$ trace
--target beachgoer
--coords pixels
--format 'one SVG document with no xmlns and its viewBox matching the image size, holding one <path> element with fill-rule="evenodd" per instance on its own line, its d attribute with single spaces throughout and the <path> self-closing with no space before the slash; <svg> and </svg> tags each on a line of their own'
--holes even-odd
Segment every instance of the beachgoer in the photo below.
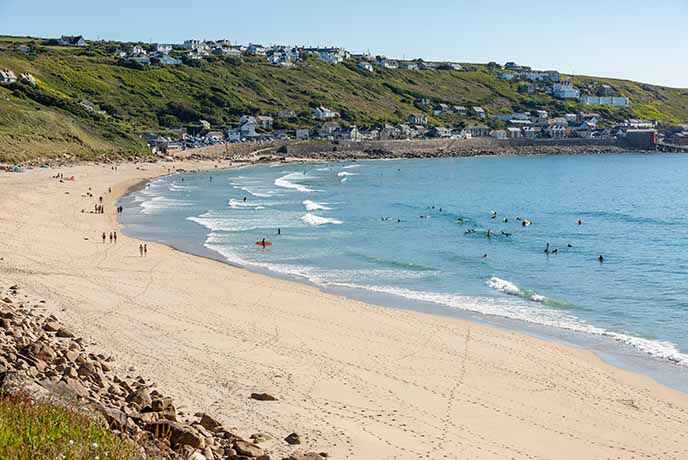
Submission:
<svg viewBox="0 0 688 460">
<path fill-rule="evenodd" d="M 601 264 L 602 263 L 606 260 L 605 259 L 603 256 L 604 255 L 599 255 L 598 260 Z"/>
<path fill-rule="evenodd" d="M 111 231 L 109 234 L 109 240 L 112 245 L 113 239 L 113 235 Z"/>
<path fill-rule="evenodd" d="M 147 244 L 144 244 L 143 248 L 144 252 L 144 256 L 147 256 Z"/>
<path fill-rule="evenodd" d="M 503 221 L 504 223 L 508 223 L 508 218 L 504 218 Z"/>
<path fill-rule="evenodd" d="M 492 235 L 491 229 L 488 229 L 487 234 L 487 238 L 490 239 L 491 239 Z"/>
<path fill-rule="evenodd" d="M 245 197 L 243 197 L 243 202 L 246 202 L 247 200 L 247 198 Z"/>
<path fill-rule="evenodd" d="M 577 225 L 582 225 L 583 223 L 581 219 L 578 219 L 577 221 Z"/>
<path fill-rule="evenodd" d="M 261 245 L 265 250 L 266 244 L 266 239 L 264 238 L 263 237 L 261 241 Z"/>
<path fill-rule="evenodd" d="M 106 234 L 104 231 L 102 234 L 102 240 L 103 244 L 105 243 L 106 239 Z"/>
<path fill-rule="evenodd" d="M 573 247 L 572 244 L 569 243 L 567 246 L 568 248 L 572 248 Z"/>
<path fill-rule="evenodd" d="M 481 257 L 483 258 L 487 258 L 488 256 L 489 255 L 485 254 Z"/>
<path fill-rule="evenodd" d="M 549 254 L 550 250 L 549 251 L 550 244 L 548 243 L 547 242 L 546 247 L 544 251 L 545 254 Z"/>
<path fill-rule="evenodd" d="M 281 235 L 281 230 L 282 229 L 278 228 L 277 233 L 277 235 Z"/>
<path fill-rule="evenodd" d="M 139 247 L 140 257 L 143 257 L 143 244 L 140 244 Z"/>
<path fill-rule="evenodd" d="M 117 232 L 115 232 L 117 231 L 113 232 L 114 243 L 117 243 Z"/>
</svg>

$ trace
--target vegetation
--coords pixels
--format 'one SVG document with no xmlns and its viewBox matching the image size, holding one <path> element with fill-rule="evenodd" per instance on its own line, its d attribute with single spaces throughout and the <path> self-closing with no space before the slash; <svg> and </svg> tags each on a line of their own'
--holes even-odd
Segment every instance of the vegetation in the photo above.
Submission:
<svg viewBox="0 0 688 460">
<path fill-rule="evenodd" d="M 0 399 L 0 458 L 18 460 L 54 459 L 67 460 L 91 460 L 95 459 L 128 460 L 141 460 L 142 458 L 137 449 L 130 441 L 119 438 L 103 425 L 94 420 L 64 407 L 46 402 L 35 402 L 24 396 L 5 396 Z"/>
<path fill-rule="evenodd" d="M 105 156 L 126 156 L 145 149 L 139 135 L 151 130 L 166 130 L 207 120 L 215 127 L 224 127 L 236 122 L 241 114 L 276 114 L 283 109 L 297 112 L 298 119 L 277 122 L 276 128 L 292 128 L 313 125 L 309 113 L 311 107 L 323 105 L 340 112 L 344 121 L 361 125 L 401 122 L 409 113 L 422 111 L 429 115 L 429 122 L 439 124 L 461 124 L 471 120 L 454 116 L 439 119 L 431 115 L 432 107 L 419 106 L 416 99 L 427 98 L 434 104 L 439 102 L 468 107 L 480 105 L 493 114 L 521 110 L 545 109 L 556 115 L 570 111 L 576 103 L 558 101 L 543 94 L 527 95 L 518 92 L 519 83 L 498 80 L 497 73 L 482 65 L 467 65 L 465 71 L 443 70 L 432 71 L 376 69 L 374 73 L 358 69 L 355 62 L 334 66 L 310 58 L 292 68 L 273 67 L 263 58 L 214 58 L 181 66 L 138 68 L 120 65 L 112 53 L 117 48 L 126 48 L 127 44 L 100 41 L 84 49 L 53 46 L 46 40 L 14 37 L 0 37 L 0 67 L 32 74 L 38 80 L 35 87 L 22 83 L 0 88 L 0 161 L 21 161 L 38 157 L 52 158 L 67 155 L 79 158 L 94 159 Z M 575 76 L 574 83 L 584 88 L 604 83 L 632 101 L 630 108 L 588 108 L 602 112 L 611 119 L 634 117 L 670 122 L 688 122 L 688 91 L 619 80 Z M 95 104 L 104 114 L 87 110 L 81 103 L 85 100 Z M 16 48 L 19 43 L 29 44 L 31 51 L 25 54 Z"/>
</svg>

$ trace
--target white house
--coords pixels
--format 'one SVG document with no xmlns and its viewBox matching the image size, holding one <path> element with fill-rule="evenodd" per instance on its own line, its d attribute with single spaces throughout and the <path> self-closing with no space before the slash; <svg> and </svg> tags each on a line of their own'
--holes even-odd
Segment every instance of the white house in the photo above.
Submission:
<svg viewBox="0 0 688 460">
<path fill-rule="evenodd" d="M 297 140 L 308 140 L 310 137 L 310 130 L 308 129 L 296 129 L 295 136 Z"/>
<path fill-rule="evenodd" d="M 484 125 L 478 125 L 476 126 L 469 126 L 464 128 L 464 132 L 470 135 L 471 138 L 480 137 L 487 137 L 490 131 L 488 127 Z"/>
<path fill-rule="evenodd" d="M 83 47 L 87 47 L 87 43 L 82 36 L 63 36 L 58 40 L 58 44 L 62 46 Z"/>
<path fill-rule="evenodd" d="M 255 119 L 259 126 L 266 130 L 271 130 L 273 127 L 273 118 L 269 116 L 257 116 Z"/>
<path fill-rule="evenodd" d="M 362 70 L 364 70 L 370 72 L 374 72 L 374 69 L 372 65 L 368 62 L 362 61 L 357 64 L 357 67 Z"/>
<path fill-rule="evenodd" d="M 518 139 L 523 137 L 523 134 L 521 129 L 520 128 L 512 127 L 507 127 L 506 129 L 507 137 L 511 139 Z"/>
<path fill-rule="evenodd" d="M 407 62 L 403 62 L 399 63 L 399 68 L 400 68 L 408 70 L 418 70 L 418 65 L 416 62 L 410 61 L 405 61 Z"/>
<path fill-rule="evenodd" d="M 21 73 L 19 77 L 21 80 L 35 87 L 37 83 L 35 78 L 32 74 L 28 73 Z"/>
<path fill-rule="evenodd" d="M 130 53 L 130 55 L 137 56 L 145 56 L 147 53 L 145 49 L 141 46 L 139 45 L 135 45 L 131 48 Z"/>
<path fill-rule="evenodd" d="M 250 44 L 247 50 L 247 54 L 254 56 L 266 56 L 267 52 L 265 47 L 261 45 L 255 44 Z"/>
<path fill-rule="evenodd" d="M 338 64 L 343 62 L 349 58 L 349 53 L 345 49 L 339 48 L 326 48 L 318 51 L 319 59 L 325 62 L 332 64 Z"/>
<path fill-rule="evenodd" d="M 549 137 L 555 139 L 561 139 L 566 137 L 566 127 L 561 125 L 557 125 L 553 124 L 548 126 L 544 129 L 545 134 Z"/>
<path fill-rule="evenodd" d="M 489 134 L 491 138 L 500 139 L 507 139 L 507 132 L 504 130 L 491 130 Z"/>
<path fill-rule="evenodd" d="M 485 110 L 481 107 L 480 106 L 476 106 L 472 108 L 473 113 L 479 118 L 481 119 L 485 119 L 486 115 L 486 114 Z"/>
<path fill-rule="evenodd" d="M 208 51 L 208 45 L 204 41 L 192 39 L 193 40 L 186 40 L 183 45 L 184 50 L 185 49 L 197 51 Z"/>
<path fill-rule="evenodd" d="M 376 62 L 376 64 L 380 67 L 388 69 L 397 69 L 399 66 L 397 62 L 392 60 L 382 59 Z"/>
<path fill-rule="evenodd" d="M 0 84 L 9 84 L 13 83 L 17 81 L 17 78 L 13 71 L 9 70 L 10 69 L 6 69 L 4 70 L 0 70 Z"/>
<path fill-rule="evenodd" d="M 173 47 L 171 44 L 157 44 L 156 47 L 156 52 L 164 54 L 168 54 L 172 51 Z"/>
<path fill-rule="evenodd" d="M 339 117 L 339 113 L 331 110 L 322 106 L 320 106 L 311 110 L 314 118 L 322 120 L 325 119 L 331 119 Z"/>
<path fill-rule="evenodd" d="M 580 96 L 580 91 L 569 81 L 562 81 L 564 82 L 555 83 L 552 88 L 552 94 L 555 98 L 562 99 L 578 99 Z"/>
<path fill-rule="evenodd" d="M 426 115 L 415 113 L 417 114 L 412 114 L 407 117 L 406 120 L 409 123 L 413 125 L 427 125 L 427 117 Z"/>
<path fill-rule="evenodd" d="M 605 97 L 593 96 L 580 96 L 579 102 L 586 105 L 606 105 L 616 107 L 627 107 L 629 104 L 629 100 L 625 97 L 603 96 Z"/>
<path fill-rule="evenodd" d="M 318 135 L 322 138 L 331 139 L 340 127 L 339 123 L 335 122 L 326 122 L 318 129 Z"/>
</svg>

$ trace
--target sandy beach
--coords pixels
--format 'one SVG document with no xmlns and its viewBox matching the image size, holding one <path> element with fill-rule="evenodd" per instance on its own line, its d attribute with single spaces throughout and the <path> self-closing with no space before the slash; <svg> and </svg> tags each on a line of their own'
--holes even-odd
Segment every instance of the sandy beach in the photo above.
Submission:
<svg viewBox="0 0 688 460">
<path fill-rule="evenodd" d="M 166 173 L 170 164 L 122 165 L 115 172 L 108 164 L 68 167 L 58 170 L 75 181 L 58 182 L 53 169 L 38 169 L 19 174 L 0 173 L 0 291 L 18 283 L 25 291 L 47 300 L 47 306 L 97 349 L 114 356 L 117 372 L 144 376 L 162 385 L 184 406 L 216 414 L 227 425 L 247 435 L 261 430 L 276 439 L 265 445 L 275 459 L 294 449 L 281 440 L 292 431 L 300 434 L 305 450 L 324 451 L 333 459 L 683 459 L 688 458 L 688 396 L 665 387 L 644 376 L 608 366 L 592 353 L 471 322 L 371 305 L 328 294 L 302 284 L 272 278 L 148 242 L 148 257 L 139 257 L 139 243 L 118 232 L 118 244 L 102 243 L 101 233 L 117 230 L 115 204 L 117 197 L 142 180 Z M 184 169 L 228 167 L 229 162 L 176 163 Z M 266 392 L 278 398 L 276 402 L 250 400 L 252 392 Z M 100 195 L 104 197 L 105 214 L 90 214 Z"/>
</svg>

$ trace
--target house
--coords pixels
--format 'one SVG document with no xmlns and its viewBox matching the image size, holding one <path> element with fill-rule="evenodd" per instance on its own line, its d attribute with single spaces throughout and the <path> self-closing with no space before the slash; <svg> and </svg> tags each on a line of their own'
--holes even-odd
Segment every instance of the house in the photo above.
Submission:
<svg viewBox="0 0 688 460">
<path fill-rule="evenodd" d="M 524 138 L 529 139 L 535 139 L 540 131 L 540 128 L 535 128 L 531 126 L 526 126 L 528 127 L 523 127 L 521 130 Z"/>
<path fill-rule="evenodd" d="M 306 140 L 310 139 L 310 130 L 308 129 L 296 129 L 295 136 L 297 140 Z"/>
<path fill-rule="evenodd" d="M 125 62 L 125 63 L 132 64 L 140 66 L 147 66 L 151 65 L 151 59 L 147 56 L 133 56 L 128 58 Z"/>
<path fill-rule="evenodd" d="M 362 61 L 357 64 L 357 67 L 362 70 L 364 70 L 370 72 L 374 72 L 374 69 L 372 65 L 368 62 Z"/>
<path fill-rule="evenodd" d="M 120 59 L 124 58 L 128 55 L 127 51 L 126 51 L 119 48 L 113 52 L 113 56 Z"/>
<path fill-rule="evenodd" d="M 399 63 L 399 68 L 405 69 L 408 70 L 418 70 L 418 64 L 412 61 L 405 61 L 407 62 L 403 62 Z"/>
<path fill-rule="evenodd" d="M 419 98 L 414 101 L 414 104 L 425 106 L 429 106 L 430 104 L 430 99 L 426 98 Z"/>
<path fill-rule="evenodd" d="M 339 113 L 331 110 L 322 106 L 320 106 L 311 110 L 314 118 L 321 120 L 337 118 L 341 115 Z"/>
<path fill-rule="evenodd" d="M 490 131 L 489 136 L 495 139 L 507 139 L 507 132 L 504 130 L 499 129 L 501 130 L 494 130 Z"/>
<path fill-rule="evenodd" d="M 514 73 L 500 73 L 497 77 L 501 80 L 509 81 L 513 80 L 516 76 Z"/>
<path fill-rule="evenodd" d="M 383 59 L 376 61 L 376 65 L 383 68 L 388 69 L 397 69 L 399 66 L 397 62 L 392 60 Z"/>
<path fill-rule="evenodd" d="M 482 107 L 476 106 L 472 108 L 474 115 L 481 119 L 485 119 L 486 116 L 486 112 L 485 111 Z"/>
<path fill-rule="evenodd" d="M 400 130 L 394 126 L 389 124 L 385 124 L 379 131 L 378 135 L 379 139 L 392 139 L 397 138 L 400 134 Z"/>
<path fill-rule="evenodd" d="M 340 48 L 326 48 L 319 51 L 318 55 L 320 60 L 331 64 L 339 64 L 343 62 L 350 57 L 349 52 L 344 49 Z"/>
<path fill-rule="evenodd" d="M 549 138 L 556 139 L 561 139 L 566 137 L 566 127 L 559 125 L 553 125 L 555 124 L 547 126 L 548 127 L 544 128 L 544 132 Z"/>
<path fill-rule="evenodd" d="M 239 127 L 239 131 L 242 138 L 255 137 L 256 135 L 255 128 L 256 130 L 257 124 L 255 118 L 251 117 L 250 118 L 241 123 Z"/>
<path fill-rule="evenodd" d="M 13 71 L 6 69 L 4 70 L 0 70 L 0 84 L 11 84 L 16 82 L 17 80 L 16 76 Z"/>
<path fill-rule="evenodd" d="M 629 100 L 625 97 L 603 96 L 579 96 L 579 102 L 586 105 L 604 105 L 616 107 L 627 107 L 629 104 Z"/>
<path fill-rule="evenodd" d="M 272 130 L 273 126 L 273 118 L 269 116 L 258 116 L 255 118 L 258 125 L 262 128 L 266 130 Z"/>
<path fill-rule="evenodd" d="M 430 129 L 429 134 L 430 137 L 441 138 L 447 138 L 451 137 L 452 133 L 451 129 L 441 126 L 437 127 L 434 127 Z"/>
<path fill-rule="evenodd" d="M 517 90 L 521 94 L 527 94 L 531 95 L 536 93 L 537 91 L 537 87 L 533 84 L 527 84 L 523 85 L 520 85 Z"/>
<path fill-rule="evenodd" d="M 16 46 L 17 51 L 24 53 L 28 53 L 31 52 L 31 48 L 29 45 L 25 44 L 20 44 Z"/>
<path fill-rule="evenodd" d="M 216 47 L 211 52 L 213 55 L 220 56 L 236 58 L 240 58 L 242 54 L 240 51 L 233 48 L 227 47 Z"/>
<path fill-rule="evenodd" d="M 482 125 L 475 126 L 469 126 L 463 129 L 468 134 L 473 138 L 478 137 L 488 137 L 490 130 L 488 126 Z"/>
<path fill-rule="evenodd" d="M 607 97 L 614 96 L 614 91 L 613 89 L 610 85 L 606 84 L 602 84 L 598 91 L 598 95 L 603 97 Z"/>
<path fill-rule="evenodd" d="M 457 63 L 448 63 L 446 64 L 451 70 L 460 71 L 463 69 L 461 65 Z"/>
<path fill-rule="evenodd" d="M 156 52 L 164 54 L 168 54 L 172 51 L 173 47 L 171 44 L 156 44 L 155 47 Z"/>
<path fill-rule="evenodd" d="M 427 117 L 426 115 L 415 113 L 417 114 L 412 114 L 407 117 L 406 120 L 409 123 L 415 125 L 427 125 Z"/>
<path fill-rule="evenodd" d="M 589 139 L 593 137 L 593 133 L 596 128 L 596 123 L 592 123 L 588 121 L 581 124 L 573 129 L 575 136 L 581 138 Z"/>
<path fill-rule="evenodd" d="M 562 125 L 563 126 L 567 127 L 568 125 L 568 120 L 564 117 L 553 117 L 555 118 L 551 118 L 548 120 L 548 124 Z"/>
<path fill-rule="evenodd" d="M 141 46 L 139 45 L 135 45 L 130 49 L 129 54 L 132 56 L 143 56 L 147 55 L 147 54 L 146 50 Z"/>
<path fill-rule="evenodd" d="M 255 44 L 249 44 L 247 51 L 247 54 L 253 56 L 266 56 L 267 52 L 265 48 L 261 45 Z"/>
<path fill-rule="evenodd" d="M 242 134 L 240 129 L 232 129 L 227 131 L 226 135 L 226 139 L 230 142 L 240 142 L 242 139 Z"/>
<path fill-rule="evenodd" d="M 193 40 L 186 40 L 183 45 L 183 48 L 188 50 L 197 51 L 208 51 L 209 47 L 208 46 L 204 41 L 192 39 Z"/>
<path fill-rule="evenodd" d="M 568 113 L 564 115 L 564 117 L 567 121 L 569 123 L 575 123 L 577 120 L 577 116 L 576 114 Z"/>
<path fill-rule="evenodd" d="M 444 115 L 453 113 L 449 105 L 442 103 L 441 103 L 434 107 L 433 114 L 436 116 Z"/>
<path fill-rule="evenodd" d="M 37 83 L 35 78 L 32 74 L 28 73 L 21 73 L 19 77 L 19 79 L 35 87 Z"/>
<path fill-rule="evenodd" d="M 182 61 L 179 59 L 172 57 L 168 55 L 160 55 L 160 56 L 152 59 L 152 62 L 157 65 L 163 66 L 168 65 L 181 65 Z"/>
<path fill-rule="evenodd" d="M 326 139 L 333 139 L 334 135 L 340 128 L 340 124 L 336 122 L 324 122 L 318 130 L 319 137 Z"/>
<path fill-rule="evenodd" d="M 561 99 L 578 99 L 580 96 L 580 91 L 569 81 L 562 81 L 564 82 L 555 83 L 552 87 L 552 94 L 554 98 Z"/>
<path fill-rule="evenodd" d="M 356 126 L 354 125 L 347 128 L 342 128 L 337 131 L 337 134 L 340 139 L 356 142 L 360 142 L 363 140 L 363 136 Z"/>
<path fill-rule="evenodd" d="M 523 138 L 523 133 L 521 129 L 520 128 L 512 127 L 507 127 L 506 130 L 507 138 L 512 139 L 518 139 Z"/>
<path fill-rule="evenodd" d="M 454 106 L 453 109 L 455 113 L 461 116 L 463 116 L 467 115 L 468 111 L 466 107 L 460 106 Z"/>
<path fill-rule="evenodd" d="M 83 36 L 63 36 L 58 40 L 58 44 L 61 46 L 80 47 L 86 47 L 87 43 L 83 37 Z"/>
<path fill-rule="evenodd" d="M 503 67 L 499 64 L 493 61 L 487 64 L 488 69 L 493 70 L 503 69 L 501 68 Z"/>
</svg>

